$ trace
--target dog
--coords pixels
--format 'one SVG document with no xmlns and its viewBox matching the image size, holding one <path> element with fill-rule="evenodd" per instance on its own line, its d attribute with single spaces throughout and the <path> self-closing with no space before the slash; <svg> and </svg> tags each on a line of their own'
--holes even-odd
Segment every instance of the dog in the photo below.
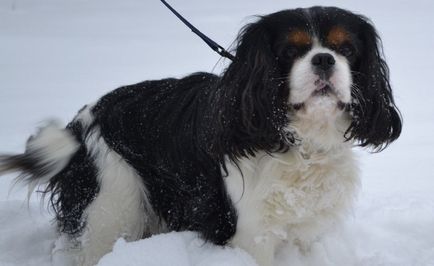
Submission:
<svg viewBox="0 0 434 266">
<path fill-rule="evenodd" d="M 55 212 L 59 236 L 54 253 L 72 254 L 74 265 L 95 265 L 104 254 L 110 252 L 115 241 L 121 237 L 133 241 L 163 232 L 188 230 L 195 231 L 205 240 L 218 245 L 238 246 L 249 252 L 260 265 L 273 265 L 274 251 L 287 240 L 302 248 L 307 248 L 350 209 L 359 183 L 357 165 L 352 149 L 359 146 L 381 151 L 400 136 L 403 121 L 393 99 L 388 70 L 382 51 L 381 41 L 372 23 L 365 17 L 334 7 L 312 7 L 281 11 L 260 17 L 242 29 L 236 43 L 235 58 L 220 76 L 208 73 L 196 73 L 179 79 L 171 78 L 147 81 L 119 88 L 81 109 L 73 120 L 65 128 L 50 122 L 27 140 L 25 153 L 0 156 L 0 173 L 19 172 L 18 180 L 27 183 L 32 191 L 37 187 L 43 187 Z"/>
</svg>

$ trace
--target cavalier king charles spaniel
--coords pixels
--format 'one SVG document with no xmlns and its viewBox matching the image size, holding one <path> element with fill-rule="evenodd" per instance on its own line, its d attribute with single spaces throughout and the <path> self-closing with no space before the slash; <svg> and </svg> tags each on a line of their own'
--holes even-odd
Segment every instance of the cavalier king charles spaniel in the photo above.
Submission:
<svg viewBox="0 0 434 266">
<path fill-rule="evenodd" d="M 110 252 L 115 241 L 120 237 L 132 241 L 163 232 L 188 230 L 195 231 L 204 239 L 215 244 L 238 246 L 248 251 L 261 266 L 272 265 L 275 251 L 283 242 L 291 242 L 303 249 L 308 247 L 351 208 L 359 182 L 353 146 L 369 147 L 376 151 L 382 150 L 400 135 L 402 123 L 400 113 L 395 105 L 389 80 L 388 68 L 382 54 L 381 42 L 371 22 L 365 17 L 335 7 L 313 7 L 282 11 L 261 17 L 241 30 L 237 41 L 235 59 L 222 74 L 196 73 L 180 79 L 171 78 L 147 81 L 119 88 L 81 109 L 75 118 L 64 129 L 51 122 L 28 139 L 24 154 L 0 156 L 0 173 L 19 172 L 18 180 L 26 182 L 32 191 L 42 184 L 44 193 L 49 193 L 51 206 L 55 211 L 59 237 L 55 244 L 54 254 L 71 255 L 71 263 L 77 265 L 95 265 L 104 254 Z"/>
</svg>

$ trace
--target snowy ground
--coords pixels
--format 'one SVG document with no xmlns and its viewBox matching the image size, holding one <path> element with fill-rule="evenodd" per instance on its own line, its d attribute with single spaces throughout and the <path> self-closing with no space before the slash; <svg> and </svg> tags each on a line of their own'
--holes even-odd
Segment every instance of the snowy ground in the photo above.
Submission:
<svg viewBox="0 0 434 266">
<path fill-rule="evenodd" d="M 251 19 L 250 15 L 268 13 L 286 8 L 316 5 L 337 5 L 366 15 L 374 21 L 382 36 L 392 76 L 392 83 L 398 104 L 404 116 L 404 129 L 401 138 L 381 154 L 373 154 L 360 150 L 362 186 L 358 203 L 347 223 L 315 245 L 309 254 L 300 254 L 289 247 L 279 253 L 279 265 L 434 265 L 434 137 L 434 90 L 431 80 L 434 70 L 434 38 L 433 25 L 434 4 L 431 0 L 403 1 L 318 1 L 296 0 L 291 1 L 227 0 L 212 1 L 208 0 L 171 0 L 172 4 L 202 30 L 226 47 L 230 45 L 240 27 Z M 226 64 L 187 29 L 157 1 L 143 0 L 0 0 L 0 148 L 2 152 L 21 152 L 25 140 L 44 119 L 55 117 L 68 122 L 80 107 L 114 88 L 146 79 L 182 75 L 200 70 L 219 73 Z M 19 187 L 9 192 L 12 176 L 0 178 L 0 265 L 50 265 L 50 249 L 55 238 L 54 226 L 50 222 L 52 216 L 33 196 L 28 205 L 23 199 L 28 191 Z M 100 265 L 220 265 L 253 265 L 251 259 L 240 250 L 218 248 L 202 243 L 191 233 L 172 233 L 133 243 L 117 242 L 113 253 L 103 258 Z"/>
</svg>

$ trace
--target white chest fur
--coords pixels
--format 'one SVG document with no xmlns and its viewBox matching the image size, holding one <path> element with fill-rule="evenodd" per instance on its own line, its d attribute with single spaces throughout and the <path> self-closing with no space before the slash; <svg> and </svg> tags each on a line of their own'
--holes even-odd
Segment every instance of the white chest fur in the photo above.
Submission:
<svg viewBox="0 0 434 266">
<path fill-rule="evenodd" d="M 307 144 L 283 154 L 276 154 L 270 155 L 261 153 L 252 158 L 242 160 L 239 164 L 243 177 L 237 167 L 231 164 L 229 166 L 229 175 L 226 180 L 227 189 L 237 209 L 239 217 L 236 236 L 234 238 L 233 243 L 247 250 L 256 257 L 261 266 L 271 264 L 275 246 L 282 240 L 299 242 L 304 245 L 311 242 L 343 214 L 348 210 L 354 198 L 358 184 L 357 171 L 353 154 L 349 144 L 342 144 L 327 151 L 312 151 Z"/>
</svg>

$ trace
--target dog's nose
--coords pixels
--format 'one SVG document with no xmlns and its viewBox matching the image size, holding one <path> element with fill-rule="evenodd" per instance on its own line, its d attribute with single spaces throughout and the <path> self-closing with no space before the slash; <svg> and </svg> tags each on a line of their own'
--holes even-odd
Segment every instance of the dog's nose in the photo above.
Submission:
<svg viewBox="0 0 434 266">
<path fill-rule="evenodd" d="M 333 56 L 331 54 L 327 53 L 319 53 L 314 56 L 313 57 L 311 61 L 312 65 L 318 69 L 325 71 L 329 70 L 330 68 L 334 66 L 335 62 L 335 60 Z"/>
</svg>

